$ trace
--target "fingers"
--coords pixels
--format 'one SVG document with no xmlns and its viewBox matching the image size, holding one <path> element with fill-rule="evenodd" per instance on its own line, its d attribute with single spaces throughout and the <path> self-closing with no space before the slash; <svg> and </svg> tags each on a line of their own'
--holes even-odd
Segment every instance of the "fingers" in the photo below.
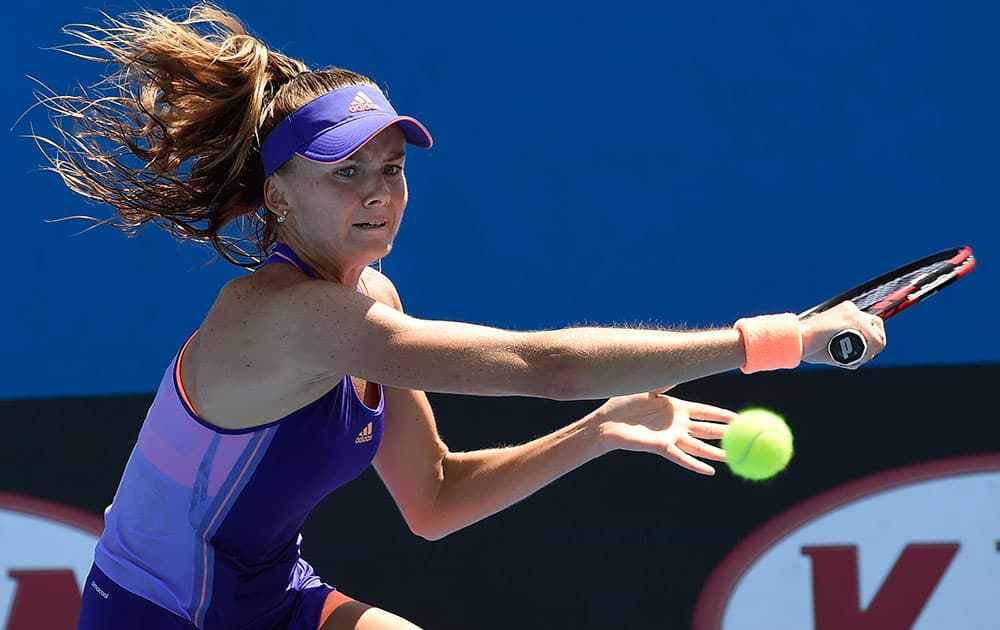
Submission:
<svg viewBox="0 0 1000 630">
<path fill-rule="evenodd" d="M 726 409 L 702 403 L 686 402 L 685 400 L 684 404 L 688 411 L 689 417 L 700 420 L 709 420 L 728 423 L 737 416 L 736 412 Z"/>
<path fill-rule="evenodd" d="M 728 431 L 728 423 L 738 415 L 731 410 L 707 404 L 687 402 L 664 395 L 662 390 L 647 393 L 647 400 L 657 400 L 653 405 L 646 404 L 638 405 L 635 397 L 618 407 L 619 418 L 606 423 L 605 435 L 612 437 L 620 449 L 656 453 L 682 467 L 697 473 L 709 476 L 716 474 L 714 467 L 702 460 L 725 461 L 725 454 L 722 449 L 703 440 L 720 440 Z"/>
<path fill-rule="evenodd" d="M 686 452 L 694 456 L 721 462 L 726 461 L 726 456 L 724 451 L 719 447 L 706 443 L 699 439 L 689 436 L 684 436 L 676 443 Z"/>
<path fill-rule="evenodd" d="M 861 319 L 861 332 L 865 336 L 868 346 L 868 354 L 864 360 L 871 360 L 885 348 L 887 340 L 883 319 L 876 315 L 870 315 L 866 313 L 860 312 L 853 316 Z"/>
<path fill-rule="evenodd" d="M 713 476 L 716 470 L 711 466 L 693 457 L 684 451 L 675 444 L 671 444 L 667 446 L 664 456 L 671 461 L 691 471 L 708 476 Z"/>
<path fill-rule="evenodd" d="M 803 360 L 812 363 L 825 364 L 847 369 L 854 370 L 875 358 L 886 346 L 887 341 L 884 323 L 881 317 L 862 311 L 853 302 L 845 301 L 837 306 L 801 321 L 803 345 Z M 854 330 L 864 337 L 866 347 L 864 355 L 846 365 L 834 359 L 830 345 L 831 340 L 841 333 L 850 330 Z"/>
<path fill-rule="evenodd" d="M 615 429 L 620 432 L 625 441 L 620 447 L 628 450 L 649 452 L 660 455 L 680 466 L 697 473 L 707 475 L 714 475 L 715 471 L 713 467 L 695 457 L 696 456 L 718 461 L 724 461 L 725 456 L 721 449 L 709 445 L 683 432 L 667 431 L 655 431 L 646 427 L 618 425 Z M 726 425 L 720 425 L 724 430 Z"/>
<path fill-rule="evenodd" d="M 727 461 L 725 453 L 721 448 L 706 443 L 690 435 L 682 435 L 674 442 L 665 444 L 664 456 L 675 463 L 694 472 L 710 476 L 715 475 L 715 468 L 698 458 L 721 462 Z"/>
<path fill-rule="evenodd" d="M 884 320 L 877 316 L 873 316 L 871 323 L 872 333 L 871 343 L 869 344 L 870 358 L 869 360 L 873 359 L 886 347 L 887 341 L 884 325 Z"/>
<path fill-rule="evenodd" d="M 728 425 L 715 422 L 703 422 L 693 421 L 689 423 L 688 432 L 691 436 L 702 439 L 717 440 L 722 439 L 728 430 Z"/>
<path fill-rule="evenodd" d="M 875 359 L 881 351 L 885 348 L 887 343 L 884 322 L 880 317 L 873 315 L 868 316 L 867 326 L 863 326 L 860 332 L 864 335 L 867 346 L 864 356 L 854 363 L 846 366 L 839 366 L 851 370 L 855 370 Z"/>
</svg>

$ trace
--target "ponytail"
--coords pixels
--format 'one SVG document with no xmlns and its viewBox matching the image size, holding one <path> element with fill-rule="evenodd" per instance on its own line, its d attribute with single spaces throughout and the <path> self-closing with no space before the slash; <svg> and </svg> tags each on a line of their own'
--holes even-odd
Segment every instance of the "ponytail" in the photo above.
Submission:
<svg viewBox="0 0 1000 630">
<path fill-rule="evenodd" d="M 209 4 L 198 4 L 176 21 L 163 14 L 145 10 L 115 18 L 105 14 L 105 26 L 75 24 L 63 30 L 77 41 L 60 49 L 79 58 L 110 65 L 115 70 L 96 84 L 73 95 L 41 95 L 38 102 L 49 110 L 56 132 L 54 139 L 34 136 L 48 161 L 48 169 L 57 173 L 69 189 L 93 201 L 112 206 L 117 213 L 110 219 L 89 218 L 132 234 L 148 223 L 159 225 L 179 238 L 210 243 L 223 258 L 240 266 L 254 266 L 274 243 L 274 221 L 263 207 L 264 174 L 259 151 L 264 137 L 279 121 L 306 102 L 332 89 L 353 84 L 374 85 L 369 79 L 347 70 L 335 69 L 313 72 L 303 63 L 269 49 L 247 31 L 235 16 Z M 237 219 L 237 236 L 223 235 L 223 229 Z"/>
</svg>

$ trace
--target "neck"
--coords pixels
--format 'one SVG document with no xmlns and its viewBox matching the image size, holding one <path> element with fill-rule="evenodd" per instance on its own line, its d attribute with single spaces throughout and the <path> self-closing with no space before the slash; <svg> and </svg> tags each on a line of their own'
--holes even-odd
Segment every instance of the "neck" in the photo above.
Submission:
<svg viewBox="0 0 1000 630">
<path fill-rule="evenodd" d="M 302 248 L 297 248 L 285 243 L 280 243 L 279 247 L 299 264 L 304 267 L 307 274 L 324 280 L 355 288 L 359 286 L 360 278 L 367 265 L 347 267 L 341 267 L 335 260 L 317 258 L 312 256 Z"/>
</svg>

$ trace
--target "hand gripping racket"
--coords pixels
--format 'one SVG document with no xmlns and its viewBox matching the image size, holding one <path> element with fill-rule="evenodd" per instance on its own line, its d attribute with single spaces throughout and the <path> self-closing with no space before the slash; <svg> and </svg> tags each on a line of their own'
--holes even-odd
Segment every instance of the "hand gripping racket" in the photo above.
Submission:
<svg viewBox="0 0 1000 630">
<path fill-rule="evenodd" d="M 975 267 L 975 260 L 969 245 L 959 248 L 947 249 L 900 267 L 831 298 L 799 314 L 799 319 L 804 319 L 849 300 L 855 303 L 861 310 L 878 316 L 885 320 L 928 297 L 970 272 Z M 863 334 L 853 328 L 840 332 L 831 339 L 828 348 L 830 355 L 837 363 L 848 366 L 861 362 L 867 351 L 867 343 Z"/>
</svg>

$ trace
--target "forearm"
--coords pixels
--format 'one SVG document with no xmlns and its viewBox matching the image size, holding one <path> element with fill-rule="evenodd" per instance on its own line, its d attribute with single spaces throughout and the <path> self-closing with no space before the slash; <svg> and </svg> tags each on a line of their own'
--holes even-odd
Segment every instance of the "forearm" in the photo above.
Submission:
<svg viewBox="0 0 1000 630">
<path fill-rule="evenodd" d="M 755 348 L 769 348 L 772 327 L 795 344 L 794 362 L 777 365 L 755 363 L 755 370 L 797 366 L 811 345 L 806 343 L 809 321 L 802 323 L 790 312 L 760 323 L 766 334 L 755 344 L 736 327 L 699 331 L 678 331 L 620 328 L 581 327 L 547 331 L 521 332 L 468 323 L 412 318 L 384 304 L 367 302 L 346 308 L 337 317 L 338 326 L 316 326 L 298 338 L 297 352 L 306 356 L 309 369 L 337 376 L 348 373 L 390 386 L 421 391 L 475 395 L 525 395 L 561 400 L 596 399 L 659 389 L 738 368 L 747 368 L 748 349 L 753 357 Z M 824 344 L 830 325 L 823 314 L 810 319 L 825 324 L 818 329 Z M 852 321 L 841 314 L 836 319 Z"/>
<path fill-rule="evenodd" d="M 374 371 L 371 380 L 411 389 L 474 395 L 525 395 L 562 400 L 595 399 L 658 389 L 744 366 L 745 352 L 740 333 L 735 329 L 682 332 L 623 328 L 577 328 L 532 332 L 515 332 L 453 322 L 411 320 L 412 325 L 393 337 L 391 352 L 382 357 L 374 355 L 368 358 Z"/>
<path fill-rule="evenodd" d="M 538 348 L 560 348 L 555 352 L 542 351 L 530 356 L 529 361 L 542 365 L 545 372 L 551 376 L 552 397 L 559 399 L 595 399 L 660 389 L 742 367 L 746 358 L 744 344 L 739 332 L 734 329 L 682 332 L 647 330 L 578 328 L 534 334 L 545 336 Z"/>
<path fill-rule="evenodd" d="M 600 441 L 599 417 L 592 413 L 580 420 L 536 440 L 517 446 L 447 454 L 442 463 L 443 478 L 433 507 L 427 511 L 421 534 L 428 538 L 435 539 L 440 538 L 498 512 L 525 498 L 563 475 L 606 452 Z"/>
</svg>

